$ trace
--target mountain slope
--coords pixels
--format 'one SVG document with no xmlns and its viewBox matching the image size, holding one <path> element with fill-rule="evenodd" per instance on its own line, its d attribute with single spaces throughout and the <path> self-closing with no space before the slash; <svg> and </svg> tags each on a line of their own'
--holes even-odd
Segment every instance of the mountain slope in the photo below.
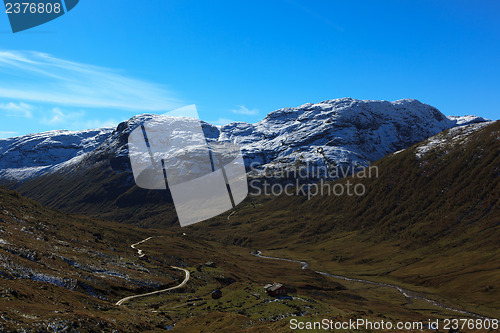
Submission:
<svg viewBox="0 0 500 333">
<path fill-rule="evenodd" d="M 115 329 L 122 331 L 135 331 L 147 327 L 149 319 L 139 320 L 128 320 L 117 311 L 105 312 L 111 310 L 112 301 L 138 290 L 145 290 L 175 283 L 176 275 L 164 270 L 157 271 L 136 263 L 128 244 L 144 235 L 140 229 L 132 229 L 108 222 L 63 214 L 46 208 L 37 203 L 22 197 L 17 193 L 0 187 L 0 313 L 2 320 L 0 324 L 0 332 L 19 332 L 54 331 L 71 328 L 80 331 L 91 331 L 100 325 L 103 332 Z"/>
<path fill-rule="evenodd" d="M 28 180 L 16 187 L 21 193 L 46 205 L 71 213 L 77 213 L 104 218 L 110 218 L 120 221 L 127 221 L 142 225 L 141 221 L 151 218 L 150 226 L 155 225 L 171 226 L 177 219 L 170 195 L 168 191 L 151 191 L 142 189 L 135 186 L 128 155 L 128 134 L 142 122 L 154 116 L 137 116 L 126 122 L 121 123 L 102 144 L 90 152 L 69 161 L 57 171 Z M 160 219 L 154 219 L 159 210 L 164 216 Z"/>
<path fill-rule="evenodd" d="M 352 318 L 377 319 L 383 314 L 387 320 L 426 320 L 434 317 L 432 306 L 417 310 L 401 306 L 397 293 L 383 288 L 366 289 L 346 282 L 346 286 L 309 270 L 304 270 L 294 263 L 257 258 L 244 248 L 203 241 L 179 231 L 146 230 L 98 220 L 63 214 L 46 208 L 0 186 L 0 332 L 160 332 L 174 329 L 184 332 L 197 332 L 206 331 L 289 332 L 289 318 L 298 316 L 302 320 L 315 320 L 319 318 L 335 316 L 340 320 Z M 124 297 L 159 290 L 179 284 L 185 277 L 169 265 L 186 268 L 191 273 L 186 285 L 173 291 L 133 299 L 119 306 L 115 303 Z M 291 287 L 293 298 L 279 299 L 267 295 L 261 287 L 279 277 L 279 281 Z M 223 291 L 222 299 L 212 299 L 211 293 L 215 288 Z M 143 251 L 145 257 L 138 257 L 137 248 Z M 139 243 L 134 250 L 129 245 Z"/>
</svg>

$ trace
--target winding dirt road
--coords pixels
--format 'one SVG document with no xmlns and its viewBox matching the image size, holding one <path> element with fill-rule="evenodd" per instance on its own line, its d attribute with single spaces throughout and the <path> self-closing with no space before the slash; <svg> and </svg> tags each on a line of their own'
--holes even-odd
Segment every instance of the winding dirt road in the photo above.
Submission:
<svg viewBox="0 0 500 333">
<path fill-rule="evenodd" d="M 142 297 L 153 295 L 169 291 L 183 287 L 190 279 L 190 272 L 186 269 L 174 266 L 170 266 L 170 267 L 178 270 L 182 270 L 185 274 L 185 279 L 178 285 L 173 287 L 152 292 L 135 295 L 129 296 L 119 300 L 115 305 L 121 305 L 126 302 L 132 299 Z M 149 240 L 155 236 L 152 236 L 131 245 L 131 248 L 137 250 L 139 257 L 142 257 L 146 254 L 140 249 L 136 248 L 136 246 L 141 244 Z"/>
<path fill-rule="evenodd" d="M 411 303 L 411 299 L 416 299 L 425 301 L 433 305 L 442 309 L 447 310 L 474 317 L 484 319 L 492 319 L 478 314 L 454 308 L 441 304 L 438 302 L 424 297 L 419 295 L 415 292 L 407 290 L 395 285 L 383 283 L 360 279 L 351 278 L 319 271 L 315 271 L 315 273 L 337 279 L 356 282 L 390 288 L 396 289 L 399 292 Z M 302 269 L 306 269 L 309 268 L 309 264 L 306 262 L 298 260 L 283 258 L 266 256 L 262 255 L 262 251 L 257 251 L 257 253 L 250 253 L 253 255 L 260 258 L 293 262 L 301 264 Z"/>
</svg>

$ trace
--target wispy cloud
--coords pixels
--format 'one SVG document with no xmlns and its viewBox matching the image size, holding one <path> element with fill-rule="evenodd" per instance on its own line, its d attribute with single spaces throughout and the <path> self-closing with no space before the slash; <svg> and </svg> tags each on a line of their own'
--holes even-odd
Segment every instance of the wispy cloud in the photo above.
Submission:
<svg viewBox="0 0 500 333">
<path fill-rule="evenodd" d="M 11 117 L 20 117 L 31 118 L 32 114 L 33 106 L 22 102 L 18 103 L 8 102 L 10 103 L 3 103 L 5 104 L 0 103 L 0 110 L 5 111 L 5 115 Z"/>
<path fill-rule="evenodd" d="M 113 128 L 117 126 L 119 122 L 120 121 L 118 121 L 114 119 L 103 120 L 88 120 L 84 122 L 83 123 L 81 127 L 86 129 L 103 128 L 107 127 L 108 128 Z"/>
<path fill-rule="evenodd" d="M 242 105 L 239 105 L 237 109 L 233 109 L 232 112 L 236 114 L 249 115 L 256 115 L 260 112 L 259 111 L 258 109 L 249 109 L 246 107 Z"/>
<path fill-rule="evenodd" d="M 209 121 L 209 123 L 216 125 L 225 125 L 236 121 L 230 119 L 224 118 L 218 118 L 218 119 L 213 121 Z"/>
<path fill-rule="evenodd" d="M 61 106 L 104 108 L 147 111 L 167 111 L 178 107 L 183 104 L 173 96 L 172 92 L 160 85 L 129 77 L 116 70 L 60 59 L 47 54 L 36 52 L 26 52 L 0 51 L 0 98 L 6 98 L 17 101 L 46 103 Z"/>
<path fill-rule="evenodd" d="M 60 107 L 55 107 L 50 111 L 49 116 L 42 119 L 42 122 L 46 124 L 65 124 L 74 123 L 83 118 L 85 114 L 83 111 L 73 111 L 71 112 L 67 111 L 63 111 Z"/>
<path fill-rule="evenodd" d="M 41 119 L 41 123 L 48 125 L 55 125 L 64 127 L 71 130 L 87 129 L 107 127 L 115 127 L 119 122 L 118 120 L 112 119 L 103 120 L 99 119 L 88 119 L 86 112 L 82 110 L 76 111 L 68 110 L 64 110 L 56 106 L 46 113 L 45 117 Z"/>
<path fill-rule="evenodd" d="M 18 133 L 17 132 L 11 131 L 0 131 L 0 139 L 4 138 L 8 138 L 13 136 Z"/>
</svg>

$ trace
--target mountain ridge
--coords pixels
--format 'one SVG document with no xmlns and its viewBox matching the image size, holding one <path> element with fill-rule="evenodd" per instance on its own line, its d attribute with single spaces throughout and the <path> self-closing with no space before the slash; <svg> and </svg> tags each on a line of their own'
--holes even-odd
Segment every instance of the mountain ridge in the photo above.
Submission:
<svg viewBox="0 0 500 333">
<path fill-rule="evenodd" d="M 0 139 L 0 178 L 21 181 L 41 174 L 53 172 L 70 160 L 91 151 L 100 145 L 111 134 L 114 129 L 110 128 L 102 128 L 98 129 L 86 130 L 79 131 L 57 130 L 25 135 L 17 137 L 4 139 Z"/>
<path fill-rule="evenodd" d="M 216 126 L 202 122 L 202 128 L 209 143 L 230 141 L 239 144 L 250 176 L 259 178 L 274 172 L 304 164 L 311 168 L 323 168 L 332 164 L 349 167 L 363 167 L 388 154 L 408 147 L 448 128 L 455 127 L 457 122 L 447 118 L 435 108 L 412 99 L 393 102 L 381 101 L 363 101 L 346 98 L 315 104 L 308 104 L 295 108 L 283 108 L 270 113 L 267 118 L 256 124 L 236 123 L 223 126 Z M 18 190 L 23 194 L 48 206 L 69 213 L 81 214 L 141 225 L 161 227 L 176 225 L 177 217 L 169 191 L 147 190 L 136 187 L 128 155 L 128 134 L 141 123 L 159 117 L 154 115 L 139 115 L 119 124 L 115 130 L 108 134 L 104 141 L 92 150 L 47 170 L 52 171 L 20 182 L 2 180 L 9 186 Z M 258 166 L 252 168 L 252 162 Z"/>
<path fill-rule="evenodd" d="M 343 98 L 317 103 L 307 103 L 297 107 L 282 108 L 269 113 L 264 119 L 254 124 L 236 122 L 221 126 L 215 126 L 202 121 L 203 129 L 208 141 L 231 141 L 240 144 L 248 170 L 253 162 L 261 169 L 275 169 L 305 159 L 316 165 L 324 165 L 326 160 L 346 164 L 356 163 L 363 166 L 388 154 L 449 128 L 488 120 L 476 116 L 446 117 L 436 109 L 413 99 L 405 99 L 392 102 Z M 84 159 L 84 155 L 94 151 L 111 138 L 120 136 L 120 131 L 128 134 L 130 129 L 142 122 L 152 119 L 155 115 L 146 114 L 133 117 L 127 121 L 120 123 L 115 129 L 107 128 L 79 131 L 56 130 L 0 140 L 0 180 L 14 183 L 27 180 L 45 174 L 50 174 L 66 167 L 71 167 Z M 120 148 L 111 142 L 107 144 L 118 150 L 115 157 L 123 157 L 127 152 L 122 139 Z M 316 154 L 318 146 L 322 149 L 323 155 Z M 385 121 L 393 124 L 385 124 L 379 119 L 385 117 Z M 394 136 L 406 136 L 406 139 L 398 139 Z M 417 120 L 411 125 L 412 116 Z M 421 133 L 416 134 L 412 133 L 418 129 Z M 383 125 L 387 128 L 379 130 Z"/>
</svg>

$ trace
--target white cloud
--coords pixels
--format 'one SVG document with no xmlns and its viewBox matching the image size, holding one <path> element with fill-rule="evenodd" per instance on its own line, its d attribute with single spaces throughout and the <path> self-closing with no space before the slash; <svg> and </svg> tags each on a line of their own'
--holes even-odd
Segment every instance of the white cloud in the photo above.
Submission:
<svg viewBox="0 0 500 333">
<path fill-rule="evenodd" d="M 213 121 L 209 121 L 209 123 L 216 125 L 223 125 L 231 123 L 236 121 L 230 119 L 224 118 L 218 118 L 218 119 Z"/>
<path fill-rule="evenodd" d="M 258 109 L 249 109 L 246 107 L 242 105 L 238 106 L 238 109 L 233 109 L 232 112 L 236 114 L 251 115 L 256 115 L 260 112 L 259 111 Z"/>
<path fill-rule="evenodd" d="M 51 125 L 56 125 L 71 130 L 92 129 L 96 128 L 111 127 L 116 127 L 119 121 L 112 119 L 105 120 L 95 119 L 88 119 L 86 112 L 81 110 L 79 111 L 72 111 L 64 110 L 58 107 L 55 107 L 47 113 L 49 115 L 41 119 L 41 123 Z"/>
<path fill-rule="evenodd" d="M 178 107 L 184 104 L 174 98 L 172 93 L 160 85 L 129 77 L 112 69 L 59 59 L 43 53 L 33 52 L 0 51 L 0 97 L 24 101 L 39 102 L 67 106 L 124 109 L 122 110 L 159 111 L 167 111 Z"/>
<path fill-rule="evenodd" d="M 84 117 L 85 113 L 82 111 L 70 112 L 61 110 L 59 107 L 56 107 L 51 110 L 49 118 L 42 119 L 42 123 L 49 124 L 73 124 L 80 121 Z"/>
<path fill-rule="evenodd" d="M 16 133 L 17 135 L 17 132 L 11 131 L 0 131 L 0 138 L 6 138 L 13 137 Z"/>
<path fill-rule="evenodd" d="M 88 129 L 101 128 L 107 127 L 108 128 L 114 128 L 118 125 L 119 121 L 112 119 L 102 121 L 100 120 L 89 120 L 84 122 L 82 128 Z"/>
<path fill-rule="evenodd" d="M 18 103 L 9 102 L 4 104 L 0 103 L 0 109 L 6 111 L 6 116 L 17 116 L 22 117 L 29 118 L 33 117 L 31 111 L 33 110 L 33 106 L 30 105 L 22 102 Z"/>
</svg>

